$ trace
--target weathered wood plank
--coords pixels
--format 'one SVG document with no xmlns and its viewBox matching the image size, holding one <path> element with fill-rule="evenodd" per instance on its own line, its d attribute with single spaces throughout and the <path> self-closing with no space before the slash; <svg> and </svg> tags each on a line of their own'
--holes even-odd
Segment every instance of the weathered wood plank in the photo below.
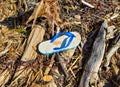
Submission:
<svg viewBox="0 0 120 87">
<path fill-rule="evenodd" d="M 32 31 L 28 39 L 26 48 L 24 53 L 21 59 L 23 61 L 28 61 L 36 58 L 37 56 L 37 52 L 33 49 L 37 44 L 43 40 L 44 35 L 45 31 L 41 26 L 37 25 L 32 29 Z"/>
</svg>

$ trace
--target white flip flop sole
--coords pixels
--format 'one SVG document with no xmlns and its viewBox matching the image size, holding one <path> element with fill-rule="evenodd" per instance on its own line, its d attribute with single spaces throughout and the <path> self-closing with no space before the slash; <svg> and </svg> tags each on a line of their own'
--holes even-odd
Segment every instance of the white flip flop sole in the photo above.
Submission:
<svg viewBox="0 0 120 87">
<path fill-rule="evenodd" d="M 66 50 L 72 49 L 77 47 L 81 41 L 81 37 L 79 33 L 75 32 L 69 32 L 71 33 L 75 36 L 69 46 L 66 47 L 58 50 L 54 50 L 54 48 L 59 47 L 60 47 L 64 39 L 65 39 L 67 40 L 66 41 L 67 43 L 69 41 L 69 38 L 67 37 L 69 36 L 63 35 L 59 37 L 53 42 L 51 44 L 51 40 L 46 41 L 42 42 L 38 45 L 38 51 L 41 53 L 46 55 L 55 53 L 60 52 Z M 66 39 L 66 38 L 68 38 L 68 39 Z"/>
</svg>

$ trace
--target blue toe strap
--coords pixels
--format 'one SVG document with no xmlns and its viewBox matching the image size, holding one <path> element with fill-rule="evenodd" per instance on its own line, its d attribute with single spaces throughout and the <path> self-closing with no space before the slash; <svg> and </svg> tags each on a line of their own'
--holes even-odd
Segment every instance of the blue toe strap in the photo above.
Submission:
<svg viewBox="0 0 120 87">
<path fill-rule="evenodd" d="M 58 33 L 52 38 L 50 42 L 52 43 L 53 42 L 59 37 L 62 35 L 64 35 L 68 36 L 68 37 L 64 39 L 60 47 L 56 47 L 52 49 L 54 50 L 58 50 L 68 47 L 71 43 L 73 39 L 75 36 L 75 35 L 69 32 L 60 32 Z M 66 43 L 67 41 L 67 39 L 69 39 L 68 43 Z"/>
<path fill-rule="evenodd" d="M 52 38 L 50 42 L 52 43 L 53 42 L 60 36 L 64 33 L 60 32 L 58 33 Z"/>
</svg>

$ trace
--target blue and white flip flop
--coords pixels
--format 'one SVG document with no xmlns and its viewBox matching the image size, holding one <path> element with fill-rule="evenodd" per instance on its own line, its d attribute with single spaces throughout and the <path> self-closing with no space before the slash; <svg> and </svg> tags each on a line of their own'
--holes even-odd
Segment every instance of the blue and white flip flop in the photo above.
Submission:
<svg viewBox="0 0 120 87">
<path fill-rule="evenodd" d="M 72 49 L 77 47 L 81 41 L 81 37 L 79 33 L 75 32 L 60 32 L 58 33 L 50 40 L 42 42 L 38 45 L 38 48 L 39 52 L 46 55 L 55 53 L 67 50 Z"/>
</svg>

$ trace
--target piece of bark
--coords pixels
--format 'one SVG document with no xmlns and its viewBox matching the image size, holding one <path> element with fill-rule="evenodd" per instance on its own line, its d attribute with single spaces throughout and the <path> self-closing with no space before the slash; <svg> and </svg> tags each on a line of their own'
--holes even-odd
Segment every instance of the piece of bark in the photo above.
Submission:
<svg viewBox="0 0 120 87">
<path fill-rule="evenodd" d="M 84 71 L 80 82 L 79 87 L 89 87 L 89 81 L 90 83 L 92 79 L 97 80 L 97 73 L 101 64 L 104 54 L 105 48 L 105 38 L 106 32 L 105 28 L 107 28 L 107 21 L 104 21 L 104 22 L 101 27 L 97 36 L 93 45 L 92 52 L 90 58 L 87 63 L 85 67 L 85 71 Z"/>
<path fill-rule="evenodd" d="M 24 54 L 23 55 L 21 59 L 23 61 L 27 61 L 35 59 L 37 57 L 37 53 L 34 49 L 35 45 L 36 47 L 38 43 L 42 41 L 45 33 L 44 27 L 43 29 L 41 26 L 37 25 L 35 26 L 33 27 L 35 28 L 33 28 L 31 33 L 28 39 L 27 43 Z"/>
</svg>

